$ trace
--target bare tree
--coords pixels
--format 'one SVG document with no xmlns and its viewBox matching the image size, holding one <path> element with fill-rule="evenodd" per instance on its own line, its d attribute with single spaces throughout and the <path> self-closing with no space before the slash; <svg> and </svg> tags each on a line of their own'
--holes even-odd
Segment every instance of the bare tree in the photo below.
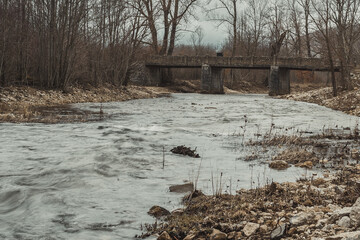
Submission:
<svg viewBox="0 0 360 240">
<path fill-rule="evenodd" d="M 232 45 L 231 56 L 235 56 L 237 54 L 238 40 L 238 32 L 237 34 L 238 28 L 239 16 L 238 11 L 241 0 L 218 0 L 217 4 L 213 7 L 212 8 L 207 10 L 207 13 L 209 20 L 217 22 L 217 27 L 219 27 L 225 24 L 226 24 L 229 30 L 232 43 Z"/>
<path fill-rule="evenodd" d="M 352 89 L 353 87 L 350 80 L 350 66 L 352 65 L 354 49 L 354 45 L 357 40 L 359 40 L 360 35 L 359 20 L 359 13 L 360 1 L 356 0 L 333 0 L 330 5 L 331 19 L 336 27 L 338 47 L 336 51 L 341 67 L 341 86 L 345 89 Z"/>
<path fill-rule="evenodd" d="M 259 0 L 247 0 L 248 8 L 246 11 L 247 34 L 249 39 L 248 56 L 256 56 L 258 52 L 259 44 L 265 40 L 265 30 L 267 26 L 268 22 L 269 15 L 268 14 L 269 10 L 267 1 Z"/>
<path fill-rule="evenodd" d="M 333 35 L 332 33 L 331 10 L 331 0 L 325 0 L 320 2 L 315 0 L 312 0 L 312 4 L 314 11 L 314 13 L 310 15 L 315 25 L 320 36 L 320 40 L 325 46 L 325 53 L 328 59 L 330 67 L 332 87 L 333 87 L 333 96 L 337 96 L 337 87 L 335 75 L 334 58 L 334 52 L 333 54 L 334 45 L 331 40 Z"/>
<path fill-rule="evenodd" d="M 304 25 L 305 31 L 306 45 L 307 55 L 308 57 L 312 57 L 311 48 L 310 28 L 310 24 L 311 4 L 311 0 L 297 0 L 299 5 L 302 7 L 304 14 Z"/>
</svg>

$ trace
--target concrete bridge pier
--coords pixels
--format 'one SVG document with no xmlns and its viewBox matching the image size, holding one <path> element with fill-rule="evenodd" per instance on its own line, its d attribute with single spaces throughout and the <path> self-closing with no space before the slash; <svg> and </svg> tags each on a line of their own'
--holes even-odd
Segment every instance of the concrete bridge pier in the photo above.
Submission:
<svg viewBox="0 0 360 240">
<path fill-rule="evenodd" d="M 290 92 L 290 69 L 286 68 L 282 68 L 278 66 L 271 66 L 270 70 L 269 85 L 269 95 L 272 96 L 289 94 Z"/>
<path fill-rule="evenodd" d="M 201 73 L 201 87 L 202 91 L 206 93 L 217 94 L 222 94 L 224 93 L 223 84 L 223 69 L 221 68 L 214 68 L 207 64 L 203 64 L 202 66 Z"/>
<path fill-rule="evenodd" d="M 162 81 L 162 73 L 161 68 L 157 67 L 147 67 L 147 70 L 150 84 L 155 85 L 159 85 Z"/>
</svg>

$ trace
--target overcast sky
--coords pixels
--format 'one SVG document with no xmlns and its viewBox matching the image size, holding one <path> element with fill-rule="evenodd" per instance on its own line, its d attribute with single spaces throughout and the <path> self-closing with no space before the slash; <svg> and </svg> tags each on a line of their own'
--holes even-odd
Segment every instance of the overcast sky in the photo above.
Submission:
<svg viewBox="0 0 360 240">
<path fill-rule="evenodd" d="M 204 34 L 204 37 L 202 43 L 205 45 L 209 44 L 217 46 L 222 44 L 225 40 L 227 37 L 227 26 L 223 25 L 218 28 L 215 22 L 211 21 L 208 20 L 205 13 L 204 9 L 197 8 L 197 16 L 198 20 L 191 20 L 191 21 L 187 26 L 187 30 L 192 31 L 194 31 L 199 25 L 202 29 Z M 185 32 L 181 32 L 180 37 L 179 35 L 178 43 L 183 44 L 191 44 L 191 32 L 187 32 L 183 31 Z"/>
</svg>

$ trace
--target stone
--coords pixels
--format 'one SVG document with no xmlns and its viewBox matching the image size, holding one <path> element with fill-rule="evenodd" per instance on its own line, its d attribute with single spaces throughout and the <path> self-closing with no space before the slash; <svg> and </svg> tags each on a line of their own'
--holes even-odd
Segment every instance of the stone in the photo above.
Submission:
<svg viewBox="0 0 360 240">
<path fill-rule="evenodd" d="M 184 213 L 184 209 L 180 208 L 176 209 L 171 212 L 171 215 L 180 215 Z"/>
<path fill-rule="evenodd" d="M 170 215 L 170 212 L 164 208 L 159 206 L 153 206 L 148 212 L 149 215 L 154 217 L 156 218 L 160 218 Z"/>
<path fill-rule="evenodd" d="M 287 226 L 288 228 L 287 224 L 281 224 L 280 226 L 275 229 L 271 232 L 270 238 L 276 240 L 281 239 L 282 237 L 286 232 Z"/>
<path fill-rule="evenodd" d="M 288 168 L 290 167 L 288 163 L 286 161 L 280 160 L 275 160 L 271 162 L 270 161 L 269 167 L 273 169 L 279 170 L 283 170 Z"/>
<path fill-rule="evenodd" d="M 183 239 L 186 240 L 192 240 L 196 239 L 196 235 L 194 234 L 190 234 L 188 235 Z"/>
<path fill-rule="evenodd" d="M 194 190 L 194 187 L 193 183 L 185 183 L 187 184 L 176 185 L 170 186 L 169 189 L 170 192 L 182 193 L 191 192 Z"/>
<path fill-rule="evenodd" d="M 346 232 L 335 235 L 330 237 L 327 237 L 324 239 L 329 240 L 360 240 L 360 231 L 356 231 L 354 232 Z"/>
<path fill-rule="evenodd" d="M 242 239 L 242 233 L 240 232 L 234 232 L 236 231 L 229 233 L 228 235 L 228 239 L 234 240 L 238 240 Z"/>
<path fill-rule="evenodd" d="M 227 238 L 227 234 L 224 233 L 216 229 L 213 229 L 213 231 L 210 237 L 210 240 L 226 240 Z"/>
<path fill-rule="evenodd" d="M 351 221 L 349 217 L 347 216 L 345 216 L 341 218 L 337 223 L 338 226 L 346 228 L 350 228 L 351 226 Z"/>
<path fill-rule="evenodd" d="M 315 226 L 315 228 L 320 229 L 318 228 L 323 228 L 328 222 L 328 220 L 326 219 L 322 219 L 318 220 Z"/>
<path fill-rule="evenodd" d="M 340 208 L 335 210 L 335 211 L 332 212 L 332 215 L 336 215 L 339 218 L 346 216 L 350 216 L 350 215 L 352 208 L 350 207 L 343 207 L 345 208 Z"/>
<path fill-rule="evenodd" d="M 350 214 L 350 216 L 351 222 L 354 227 L 359 227 L 360 225 L 360 199 L 359 197 L 352 207 Z"/>
<path fill-rule="evenodd" d="M 290 224 L 294 226 L 297 226 L 305 224 L 310 220 L 313 218 L 313 214 L 309 213 L 300 213 L 294 216 L 290 219 Z"/>
<path fill-rule="evenodd" d="M 254 234 L 260 227 L 261 226 L 257 223 L 248 222 L 245 226 L 243 230 L 243 233 L 248 237 Z"/>
<path fill-rule="evenodd" d="M 169 234 L 165 231 L 163 232 L 162 233 L 157 239 L 158 240 L 172 240 L 172 239 Z"/>
<path fill-rule="evenodd" d="M 260 228 L 260 232 L 262 233 L 266 233 L 268 230 L 268 226 L 266 225 L 261 225 Z"/>
</svg>

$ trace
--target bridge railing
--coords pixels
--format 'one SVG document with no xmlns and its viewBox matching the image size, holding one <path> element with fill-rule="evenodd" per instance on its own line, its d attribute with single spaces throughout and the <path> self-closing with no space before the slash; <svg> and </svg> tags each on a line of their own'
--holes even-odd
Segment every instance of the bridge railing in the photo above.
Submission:
<svg viewBox="0 0 360 240">
<path fill-rule="evenodd" d="M 294 67 L 321 68 L 328 68 L 329 66 L 327 62 L 322 59 L 318 58 L 277 58 L 275 59 L 271 57 L 227 57 L 205 56 L 164 56 L 152 55 L 147 57 L 145 61 L 147 65 L 158 66 L 181 67 L 198 67 L 203 64 L 207 64 L 212 66 L 225 67 L 250 66 L 269 66 L 273 65 L 289 67 Z"/>
</svg>

